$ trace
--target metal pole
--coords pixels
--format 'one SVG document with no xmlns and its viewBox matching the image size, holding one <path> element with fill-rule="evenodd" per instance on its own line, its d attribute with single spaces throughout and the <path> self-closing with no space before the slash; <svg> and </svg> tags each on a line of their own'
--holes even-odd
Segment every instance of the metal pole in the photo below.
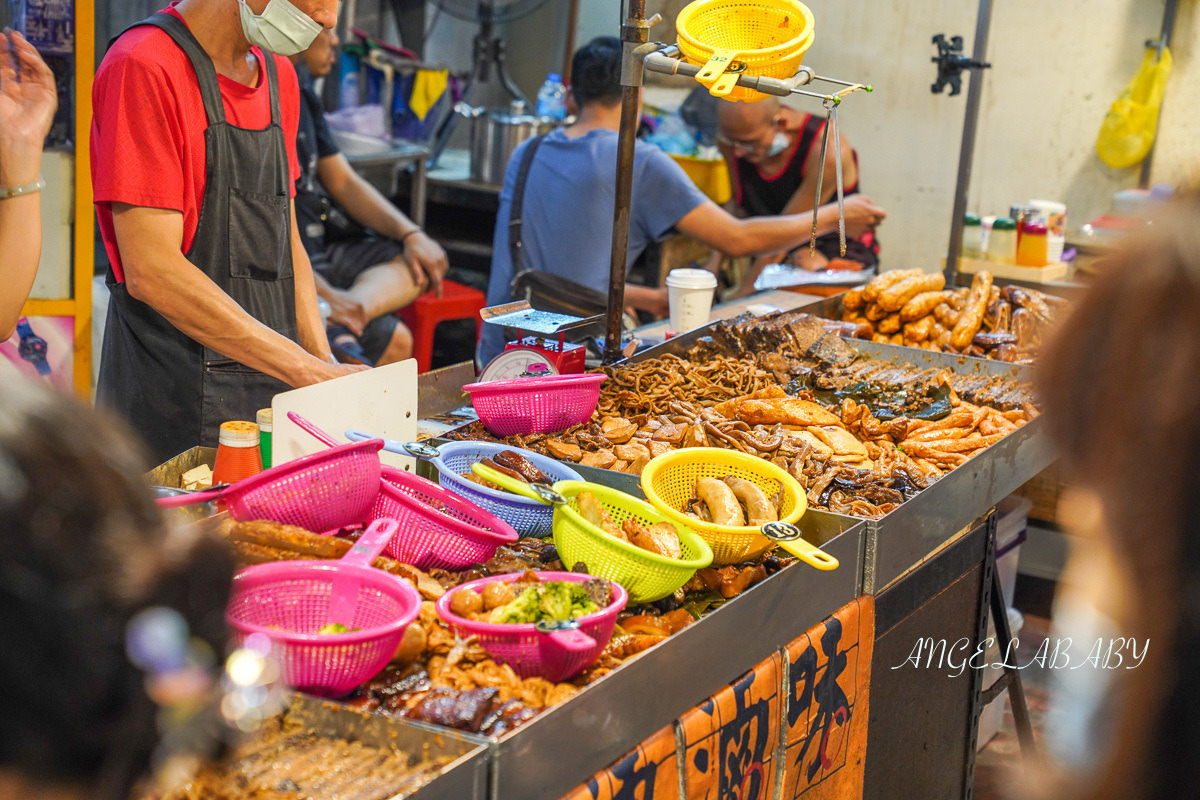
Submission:
<svg viewBox="0 0 1200 800">
<path fill-rule="evenodd" d="M 963 131 L 949 245 L 945 268 L 946 287 L 951 289 L 956 282 L 962 246 L 963 225 L 973 164 L 973 157 L 983 82 L 983 76 L 979 70 L 972 70 L 970 77 L 965 109 Z M 972 58 L 978 62 L 985 62 L 991 19 L 991 0 L 979 0 L 974 46 Z"/>
<path fill-rule="evenodd" d="M 635 53 L 636 48 L 648 41 L 648 28 L 645 21 L 645 0 L 630 0 L 630 10 L 621 32 L 623 51 L 621 82 L 622 88 L 622 103 L 617 156 L 612 245 L 605 342 L 603 362 L 610 365 L 621 358 L 622 322 L 628 246 L 634 155 L 643 71 L 641 55 Z"/>
<path fill-rule="evenodd" d="M 1169 47 L 1175 24 L 1177 0 L 1166 0 L 1163 21 L 1160 36 L 1156 44 L 1160 58 L 1164 49 Z M 1156 134 L 1149 151 L 1142 162 L 1139 183 L 1140 188 L 1149 188 L 1153 158 L 1157 141 L 1157 123 L 1156 125 Z M 1162 107 L 1160 103 L 1157 122 L 1161 122 Z"/>
</svg>

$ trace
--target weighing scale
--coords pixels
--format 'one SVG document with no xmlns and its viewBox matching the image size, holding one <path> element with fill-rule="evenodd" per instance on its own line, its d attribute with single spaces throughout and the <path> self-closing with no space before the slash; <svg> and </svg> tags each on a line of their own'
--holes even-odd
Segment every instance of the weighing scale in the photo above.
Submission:
<svg viewBox="0 0 1200 800">
<path fill-rule="evenodd" d="M 604 330 L 605 316 L 601 315 L 585 318 L 535 310 L 526 299 L 483 309 L 481 313 L 482 322 L 518 330 L 521 334 L 517 340 L 509 342 L 503 352 L 484 367 L 479 378 L 480 382 L 515 378 L 532 375 L 548 375 L 583 373 L 585 366 L 586 346 L 566 341 L 601 335 Z"/>
</svg>

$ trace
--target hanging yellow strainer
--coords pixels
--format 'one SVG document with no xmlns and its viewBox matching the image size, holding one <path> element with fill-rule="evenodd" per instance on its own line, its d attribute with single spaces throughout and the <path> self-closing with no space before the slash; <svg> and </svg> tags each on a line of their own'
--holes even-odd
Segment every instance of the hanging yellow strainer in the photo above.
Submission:
<svg viewBox="0 0 1200 800">
<path fill-rule="evenodd" d="M 735 85 L 739 74 L 785 79 L 795 74 L 814 39 L 814 17 L 808 8 L 796 0 L 695 0 L 683 9 L 677 17 L 678 46 L 687 61 L 704 67 L 695 78 L 716 96 L 735 101 L 752 102 L 768 97 L 763 93 Z"/>
</svg>

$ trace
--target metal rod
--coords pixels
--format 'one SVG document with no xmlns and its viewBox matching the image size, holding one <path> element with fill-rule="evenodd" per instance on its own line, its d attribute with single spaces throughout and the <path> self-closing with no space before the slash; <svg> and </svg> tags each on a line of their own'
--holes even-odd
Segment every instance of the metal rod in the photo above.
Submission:
<svg viewBox="0 0 1200 800">
<path fill-rule="evenodd" d="M 832 136 L 834 140 L 837 200 L 839 216 L 839 230 L 840 256 L 845 257 L 846 253 L 846 243 L 844 199 L 843 171 L 841 151 L 840 129 L 838 119 L 838 103 L 833 103 L 829 113 L 833 129 Z"/>
<path fill-rule="evenodd" d="M 823 203 L 823 191 L 824 169 L 826 162 L 829 138 L 829 118 L 828 116 L 822 133 L 821 146 L 819 157 L 813 212 L 812 229 L 810 239 L 810 256 L 815 256 L 816 251 L 815 246 L 818 228 L 818 215 L 817 211 Z"/>
<path fill-rule="evenodd" d="M 1160 36 L 1156 44 L 1158 48 L 1160 59 L 1164 49 L 1169 47 L 1175 24 L 1177 4 L 1177 0 L 1166 0 L 1163 21 Z M 1156 127 L 1156 134 L 1149 151 L 1142 161 L 1139 182 L 1140 188 L 1149 188 L 1153 160 L 1158 136 Z M 1157 121 L 1161 122 L 1162 106 L 1160 102 Z"/>
<path fill-rule="evenodd" d="M 648 30 L 645 20 L 645 0 L 630 0 L 629 16 L 622 28 L 623 55 L 621 80 L 622 86 L 622 102 L 618 144 L 607 316 L 603 363 L 610 364 L 622 358 L 622 326 L 632 191 L 632 179 L 642 77 L 642 57 L 633 52 L 648 41 Z"/>
<path fill-rule="evenodd" d="M 970 77 L 965 109 L 963 130 L 955 195 L 953 206 L 949 245 L 944 272 L 947 288 L 953 288 L 956 284 L 962 245 L 963 225 L 973 164 L 974 150 L 983 83 L 983 76 L 980 70 L 973 70 Z M 978 62 L 985 62 L 991 21 L 991 0 L 979 0 L 974 46 L 972 58 Z"/>
</svg>

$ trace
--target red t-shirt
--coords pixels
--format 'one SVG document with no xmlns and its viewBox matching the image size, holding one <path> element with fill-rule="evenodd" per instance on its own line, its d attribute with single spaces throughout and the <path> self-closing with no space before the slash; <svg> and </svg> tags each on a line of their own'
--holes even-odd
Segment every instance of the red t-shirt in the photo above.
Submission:
<svg viewBox="0 0 1200 800">
<path fill-rule="evenodd" d="M 207 121 L 198 81 L 187 55 L 162 29 L 143 25 L 120 37 L 105 56 L 95 75 L 90 148 L 94 197 L 101 234 L 118 282 L 124 277 L 114 232 L 111 202 L 181 211 L 183 215 L 182 253 L 188 253 L 195 235 L 205 186 L 206 165 L 204 135 Z M 250 129 L 265 129 L 270 121 L 270 106 L 263 51 L 252 49 L 259 62 L 259 83 L 252 88 L 218 74 L 227 121 L 233 126 Z M 292 196 L 300 171 L 295 149 L 299 118 L 299 88 L 294 68 L 288 58 L 276 55 L 282 125 L 287 146 Z M 165 12 L 179 17 L 172 4 Z"/>
</svg>

